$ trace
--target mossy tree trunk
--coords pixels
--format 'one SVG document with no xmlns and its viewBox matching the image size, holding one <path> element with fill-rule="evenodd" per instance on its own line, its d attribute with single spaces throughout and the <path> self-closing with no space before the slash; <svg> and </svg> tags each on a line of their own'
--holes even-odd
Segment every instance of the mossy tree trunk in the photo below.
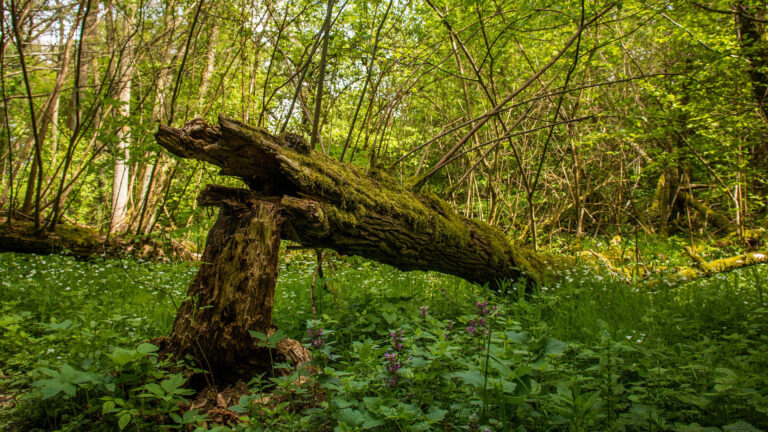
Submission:
<svg viewBox="0 0 768 432">
<path fill-rule="evenodd" d="M 126 235 L 107 237 L 93 229 L 77 225 L 58 224 L 55 232 L 37 230 L 32 222 L 14 220 L 11 225 L 6 220 L 0 219 L 0 252 L 11 252 L 41 254 L 52 254 L 57 253 L 83 258 L 99 256 L 132 256 L 140 258 L 161 259 L 171 256 L 180 259 L 187 260 L 194 259 L 193 255 L 180 243 L 174 242 L 169 246 L 145 237 L 134 237 Z"/>
<path fill-rule="evenodd" d="M 669 236 L 671 227 L 670 223 L 674 212 L 685 214 L 685 206 L 688 206 L 716 228 L 716 235 L 725 236 L 737 230 L 729 217 L 715 211 L 704 203 L 698 200 L 687 190 L 681 186 L 678 180 L 668 172 L 661 174 L 658 180 L 655 199 L 652 208 L 652 212 L 658 220 L 659 233 L 664 236 Z"/>
<path fill-rule="evenodd" d="M 194 120 L 181 129 L 161 126 L 156 136 L 159 143 L 178 156 L 206 161 L 221 166 L 222 174 L 240 177 L 250 189 L 235 189 L 209 186 L 201 200 L 201 205 L 205 205 L 206 197 L 217 196 L 216 200 L 267 202 L 280 204 L 285 220 L 280 237 L 298 242 L 307 247 L 332 249 L 346 255 L 357 255 L 388 264 L 403 270 L 432 270 L 455 275 L 472 282 L 494 285 L 501 281 L 540 280 L 547 277 L 550 259 L 508 240 L 501 230 L 485 223 L 463 217 L 455 213 L 446 202 L 431 194 L 412 191 L 382 171 L 364 172 L 358 168 L 310 151 L 305 142 L 293 135 L 278 137 L 228 118 L 220 117 L 218 126 L 211 126 L 200 120 Z"/>
</svg>

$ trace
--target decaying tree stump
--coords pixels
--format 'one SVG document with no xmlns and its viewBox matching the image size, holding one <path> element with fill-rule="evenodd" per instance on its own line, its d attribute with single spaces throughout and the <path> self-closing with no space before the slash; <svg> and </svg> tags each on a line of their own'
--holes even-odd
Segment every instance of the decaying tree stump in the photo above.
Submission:
<svg viewBox="0 0 768 432">
<path fill-rule="evenodd" d="M 166 342 L 169 350 L 179 356 L 190 355 L 204 368 L 211 372 L 215 379 L 225 382 L 260 372 L 271 372 L 270 356 L 248 332 L 252 330 L 267 334 L 274 332 L 272 325 L 272 312 L 277 275 L 282 217 L 279 204 L 266 202 L 240 201 L 202 194 L 200 200 L 203 204 L 220 206 L 218 219 L 209 233 L 200 268 L 189 289 L 189 298 L 179 309 L 171 334 Z M 295 365 L 311 360 L 308 351 L 296 341 L 285 340 L 277 345 L 278 361 L 289 361 Z"/>
</svg>

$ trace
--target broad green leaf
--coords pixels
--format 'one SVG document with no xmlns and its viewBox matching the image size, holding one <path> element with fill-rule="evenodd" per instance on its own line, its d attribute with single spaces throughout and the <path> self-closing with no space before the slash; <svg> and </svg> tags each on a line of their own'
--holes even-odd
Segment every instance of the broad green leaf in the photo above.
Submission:
<svg viewBox="0 0 768 432">
<path fill-rule="evenodd" d="M 186 380 L 182 375 L 178 374 L 174 374 L 169 378 L 162 381 L 160 385 L 168 394 L 172 394 L 178 388 L 185 384 Z"/>
<path fill-rule="evenodd" d="M 426 417 L 433 422 L 438 422 L 442 420 L 445 416 L 445 414 L 449 411 L 441 409 L 436 406 L 432 405 L 427 412 Z"/>
<path fill-rule="evenodd" d="M 549 338 L 546 345 L 544 349 L 544 354 L 551 355 L 559 355 L 566 351 L 568 347 L 568 343 L 553 338 Z"/>
<path fill-rule="evenodd" d="M 133 350 L 129 350 L 121 348 L 116 348 L 113 352 L 107 355 L 119 368 L 130 362 L 134 359 L 136 354 Z"/>
<path fill-rule="evenodd" d="M 722 427 L 723 431 L 728 432 L 760 432 L 761 430 L 755 427 L 751 424 L 743 420 L 739 420 L 739 421 L 726 425 Z"/>
<path fill-rule="evenodd" d="M 267 335 L 261 332 L 253 330 L 248 330 L 249 334 L 253 337 L 265 343 L 268 339 Z"/>
<path fill-rule="evenodd" d="M 458 372 L 456 372 L 451 375 L 460 379 L 466 384 L 481 388 L 483 387 L 485 381 L 485 377 L 484 373 L 476 369 L 471 370 Z"/>
<path fill-rule="evenodd" d="M 159 347 L 153 344 L 145 342 L 145 343 L 140 344 L 136 349 L 138 353 L 145 354 L 149 354 L 158 351 Z"/>
<path fill-rule="evenodd" d="M 530 334 L 526 331 L 519 332 L 513 331 L 507 331 L 506 334 L 507 339 L 515 343 L 522 344 L 528 342 L 530 339 Z"/>
<path fill-rule="evenodd" d="M 337 418 L 339 422 L 342 422 L 348 425 L 357 426 L 362 425 L 365 419 L 363 414 L 359 411 L 351 408 L 346 408 L 339 411 Z"/>
<path fill-rule="evenodd" d="M 118 424 L 119 429 L 122 430 L 128 425 L 131 420 L 131 414 L 129 413 L 124 413 L 119 417 Z"/>
</svg>

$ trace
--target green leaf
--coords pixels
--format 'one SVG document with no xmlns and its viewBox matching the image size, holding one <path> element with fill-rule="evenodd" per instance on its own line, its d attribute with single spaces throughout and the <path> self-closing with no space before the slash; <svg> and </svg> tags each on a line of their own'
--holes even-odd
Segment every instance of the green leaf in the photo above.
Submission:
<svg viewBox="0 0 768 432">
<path fill-rule="evenodd" d="M 113 352 L 106 355 L 120 368 L 134 359 L 136 355 L 134 351 L 121 348 L 116 348 Z"/>
<path fill-rule="evenodd" d="M 675 396 L 681 401 L 697 407 L 700 409 L 706 409 L 710 404 L 710 400 L 704 397 L 692 394 L 684 393 L 680 393 Z"/>
<path fill-rule="evenodd" d="M 165 390 L 167 394 L 174 394 L 175 390 L 185 384 L 186 380 L 182 375 L 178 374 L 173 374 L 170 378 L 165 380 L 161 382 L 161 387 Z"/>
<path fill-rule="evenodd" d="M 370 411 L 375 412 L 385 403 L 384 399 L 380 396 L 374 397 L 363 397 L 363 401 L 367 410 Z"/>
<path fill-rule="evenodd" d="M 756 428 L 751 424 L 742 420 L 727 425 L 722 427 L 723 431 L 730 432 L 760 432 L 760 429 Z"/>
<path fill-rule="evenodd" d="M 445 414 L 449 411 L 441 409 L 436 406 L 432 405 L 427 412 L 426 416 L 430 421 L 434 422 L 438 422 L 442 420 L 445 416 Z"/>
<path fill-rule="evenodd" d="M 501 373 L 507 376 L 513 376 L 514 374 L 513 370 L 506 365 L 502 360 L 491 354 L 488 356 L 496 363 L 492 363 L 493 367 Z"/>
<path fill-rule="evenodd" d="M 61 377 L 63 381 L 73 381 L 73 378 L 75 378 L 77 374 L 77 371 L 68 364 L 64 364 L 61 368 Z"/>
<path fill-rule="evenodd" d="M 50 398 L 54 396 L 63 390 L 63 386 L 60 380 L 53 379 L 48 379 L 35 382 L 34 385 L 40 387 L 40 390 L 43 400 Z"/>
<path fill-rule="evenodd" d="M 142 354 L 148 354 L 153 353 L 159 350 L 159 349 L 160 348 L 153 344 L 144 342 L 146 343 L 144 343 L 140 344 L 136 349 L 136 351 Z"/>
<path fill-rule="evenodd" d="M 385 424 L 384 420 L 373 417 L 370 413 L 364 413 L 364 420 L 361 426 L 365 429 L 371 429 L 379 427 Z"/>
<path fill-rule="evenodd" d="M 128 425 L 131 420 L 131 414 L 129 413 L 124 413 L 119 417 L 118 424 L 120 430 L 122 430 Z"/>
<path fill-rule="evenodd" d="M 61 374 L 57 371 L 52 370 L 48 368 L 42 367 L 38 367 L 37 370 L 49 376 L 54 378 L 58 378 Z"/>
<path fill-rule="evenodd" d="M 108 400 L 103 403 L 102 408 L 102 413 L 106 414 L 112 412 L 115 408 L 115 402 L 112 400 Z"/>
<path fill-rule="evenodd" d="M 66 320 L 58 323 L 56 322 L 52 322 L 48 324 L 43 324 L 43 326 L 50 330 L 65 330 L 70 329 L 71 325 L 73 328 L 71 319 L 70 321 L 69 319 Z"/>
<path fill-rule="evenodd" d="M 352 406 L 356 404 L 354 403 L 356 402 L 348 400 L 344 398 L 337 398 L 332 401 L 340 408 L 347 408 Z"/>
<path fill-rule="evenodd" d="M 372 353 L 372 349 L 371 345 L 367 344 L 364 344 L 360 347 L 359 352 L 359 358 L 361 362 L 367 362 L 370 358 Z"/>
<path fill-rule="evenodd" d="M 339 411 L 337 418 L 339 422 L 342 422 L 348 425 L 355 426 L 362 425 L 365 419 L 363 414 L 359 411 L 354 409 L 346 408 Z"/>
<path fill-rule="evenodd" d="M 156 383 L 149 383 L 144 386 L 144 388 L 148 391 L 150 392 L 154 395 L 160 398 L 164 397 L 167 393 L 161 386 Z"/>
<path fill-rule="evenodd" d="M 460 379 L 466 384 L 481 388 L 483 387 L 485 380 L 485 375 L 480 371 L 475 369 L 471 370 L 458 372 L 453 373 L 452 376 Z"/>
<path fill-rule="evenodd" d="M 553 338 L 549 338 L 546 345 L 544 349 L 544 354 L 551 355 L 559 355 L 566 351 L 568 347 L 568 343 Z"/>
<path fill-rule="evenodd" d="M 526 343 L 530 338 L 530 334 L 526 331 L 519 332 L 513 331 L 508 331 L 506 334 L 507 339 L 515 343 L 521 344 Z"/>
<path fill-rule="evenodd" d="M 274 347 L 281 341 L 285 338 L 285 334 L 282 330 L 278 329 L 276 332 L 269 336 L 268 341 L 270 347 Z"/>
<path fill-rule="evenodd" d="M 253 337 L 265 343 L 268 339 L 267 335 L 261 332 L 252 330 L 248 330 L 249 334 Z"/>
<path fill-rule="evenodd" d="M 399 322 L 400 320 L 399 316 L 394 312 L 383 312 L 382 315 L 386 322 L 391 325 Z"/>
</svg>

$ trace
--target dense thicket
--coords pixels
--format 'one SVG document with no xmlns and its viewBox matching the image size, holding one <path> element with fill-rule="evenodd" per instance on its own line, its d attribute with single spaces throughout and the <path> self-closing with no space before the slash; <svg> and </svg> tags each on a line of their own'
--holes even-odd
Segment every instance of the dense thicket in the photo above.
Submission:
<svg viewBox="0 0 768 432">
<path fill-rule="evenodd" d="M 106 231 L 148 234 L 195 227 L 210 219 L 193 201 L 203 181 L 233 185 L 205 163 L 179 160 L 164 154 L 151 135 L 160 123 L 179 127 L 196 116 L 212 121 L 220 112 L 278 133 L 301 132 L 316 150 L 364 169 L 388 169 L 405 184 L 421 186 L 447 199 L 466 216 L 498 225 L 512 237 L 525 238 L 533 247 L 557 231 L 622 234 L 624 221 L 651 232 L 742 233 L 766 216 L 768 154 L 765 95 L 768 88 L 765 4 L 755 1 L 661 1 L 639 2 L 516 1 L 328 2 L 249 0 L 227 2 L 3 0 L 0 70 L 3 103 L 0 122 L 0 206 L 5 214 L 54 230 L 57 223 L 83 223 Z"/>
</svg>

